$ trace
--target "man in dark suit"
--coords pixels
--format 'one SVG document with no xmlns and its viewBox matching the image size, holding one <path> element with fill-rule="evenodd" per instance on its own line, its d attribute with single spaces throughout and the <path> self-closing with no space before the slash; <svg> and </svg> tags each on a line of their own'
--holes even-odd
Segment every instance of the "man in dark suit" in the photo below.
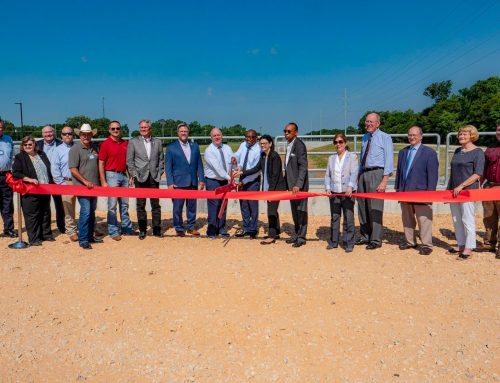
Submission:
<svg viewBox="0 0 500 383">
<path fill-rule="evenodd" d="M 185 123 L 181 123 L 177 127 L 178 140 L 168 145 L 166 152 L 166 158 L 165 162 L 166 166 L 167 184 L 169 189 L 202 190 L 205 186 L 205 179 L 202 160 L 198 144 L 193 142 L 189 141 L 189 126 Z M 187 232 L 195 237 L 201 234 L 195 229 L 197 203 L 196 199 L 173 199 L 173 223 L 177 236 L 185 237 L 185 232 L 183 224 L 182 211 L 186 202 L 187 228 Z"/>
<path fill-rule="evenodd" d="M 408 140 L 410 145 L 399 151 L 395 187 L 397 192 L 411 191 L 436 190 L 439 175 L 438 170 L 439 164 L 436 152 L 430 148 L 422 144 L 422 129 L 417 126 L 412 126 L 408 132 Z M 404 250 L 417 247 L 415 229 L 417 221 L 418 223 L 422 245 L 419 251 L 421 255 L 429 255 L 432 251 L 432 204 L 428 203 L 413 203 L 401 202 L 402 216 L 405 238 L 405 242 L 399 245 L 399 250 Z"/>
<path fill-rule="evenodd" d="M 139 122 L 139 136 L 133 138 L 128 142 L 126 160 L 130 178 L 129 182 L 130 186 L 134 186 L 140 188 L 151 188 L 158 189 L 161 177 L 164 171 L 164 157 L 161 139 L 151 137 L 151 121 L 144 119 Z M 147 226 L 146 198 L 137 198 L 136 206 L 139 230 L 139 239 L 144 240 L 146 236 Z M 156 237 L 161 237 L 161 206 L 158 198 L 150 198 L 153 234 Z"/>
<path fill-rule="evenodd" d="M 287 185 L 287 189 L 295 196 L 300 191 L 308 191 L 309 187 L 308 178 L 308 168 L 307 151 L 304 142 L 297 137 L 298 133 L 298 128 L 297 124 L 292 122 L 286 125 L 284 131 L 287 144 L 285 162 L 285 180 Z M 306 243 L 306 239 L 308 219 L 308 211 L 307 209 L 308 199 L 290 200 L 291 208 L 295 229 L 295 235 L 285 241 L 291 243 L 293 247 L 300 247 Z"/>
<path fill-rule="evenodd" d="M 42 133 L 43 139 L 36 142 L 37 150 L 43 151 L 47 156 L 51 164 L 54 162 L 55 158 L 56 151 L 56 147 L 60 146 L 63 142 L 61 139 L 55 138 L 55 133 L 53 127 L 49 125 L 47 125 L 42 128 Z M 56 221 L 58 229 L 62 234 L 65 233 L 65 215 L 64 208 L 61 195 L 52 195 L 53 200 L 56 213 Z"/>
</svg>

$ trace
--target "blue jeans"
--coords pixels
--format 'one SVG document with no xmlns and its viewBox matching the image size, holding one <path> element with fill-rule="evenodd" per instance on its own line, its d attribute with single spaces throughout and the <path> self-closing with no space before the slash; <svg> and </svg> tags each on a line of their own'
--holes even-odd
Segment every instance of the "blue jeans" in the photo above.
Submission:
<svg viewBox="0 0 500 383">
<path fill-rule="evenodd" d="M 108 232 L 111 237 L 114 237 L 120 235 L 117 218 L 117 202 L 119 206 L 121 223 L 121 232 L 125 234 L 129 234 L 133 232 L 132 223 L 129 217 L 128 208 L 129 205 L 128 198 L 114 197 L 108 197 L 108 211 L 107 216 Z M 109 187 L 128 187 L 129 181 L 126 174 L 110 171 L 106 171 L 106 181 Z"/>
<path fill-rule="evenodd" d="M 97 197 L 77 197 L 80 205 L 80 213 L 78 221 L 78 238 L 80 245 L 87 243 L 92 240 L 94 236 L 95 216 L 95 212 L 97 205 Z"/>
</svg>

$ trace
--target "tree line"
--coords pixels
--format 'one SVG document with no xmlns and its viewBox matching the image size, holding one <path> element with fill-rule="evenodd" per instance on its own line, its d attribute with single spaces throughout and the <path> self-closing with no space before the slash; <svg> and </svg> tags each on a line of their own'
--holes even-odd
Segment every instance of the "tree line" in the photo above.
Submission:
<svg viewBox="0 0 500 383">
<path fill-rule="evenodd" d="M 443 141 L 449 132 L 455 132 L 464 125 L 469 124 L 475 125 L 479 132 L 494 131 L 497 123 L 500 119 L 500 77 L 495 76 L 487 79 L 478 81 L 470 87 L 461 89 L 457 93 L 452 94 L 453 82 L 449 80 L 433 83 L 427 86 L 422 94 L 433 99 L 433 104 L 429 107 L 420 112 L 416 112 L 411 109 L 404 111 L 394 111 L 372 110 L 366 112 L 360 119 L 357 127 L 349 127 L 348 134 L 365 134 L 364 120 L 368 113 L 377 112 L 381 117 L 381 126 L 384 131 L 391 134 L 406 134 L 409 128 L 414 125 L 420 126 L 424 133 L 438 133 Z M 322 129 L 322 134 L 333 134 L 344 131 L 338 129 L 328 130 Z M 321 134 L 318 130 L 308 134 Z M 490 140 L 486 138 L 482 141 Z"/>
<path fill-rule="evenodd" d="M 408 128 L 415 124 L 423 128 L 424 133 L 438 133 L 443 141 L 447 133 L 456 131 L 465 124 L 475 125 L 479 131 L 493 131 L 500 116 L 500 77 L 491 77 L 485 80 L 479 80 L 469 88 L 460 89 L 456 94 L 452 94 L 452 88 L 453 84 L 451 80 L 433 83 L 426 87 L 423 94 L 431 98 L 434 104 L 420 112 L 416 112 L 411 109 L 404 111 L 389 111 L 373 110 L 367 111 L 360 119 L 357 127 L 350 126 L 347 130 L 347 134 L 361 134 L 365 132 L 364 123 L 365 117 L 368 113 L 375 112 L 381 116 L 381 122 L 383 130 L 388 133 L 407 133 Z M 93 119 L 84 115 L 68 117 L 63 123 L 50 124 L 55 128 L 58 134 L 65 125 L 78 128 L 84 123 L 88 123 L 94 128 L 98 128 L 98 137 L 106 137 L 108 126 L 111 120 L 107 118 L 99 118 Z M 159 137 L 175 137 L 178 124 L 184 121 L 169 118 L 152 121 L 153 135 Z M 29 134 L 37 138 L 42 136 L 41 131 L 44 126 L 36 126 L 26 125 L 21 128 L 6 120 L 6 129 L 9 135 L 15 140 L 20 140 L 24 136 Z M 197 121 L 189 122 L 191 136 L 209 136 L 211 130 L 216 125 L 208 124 L 202 124 Z M 237 124 L 229 127 L 220 127 L 225 136 L 243 136 L 247 127 Z M 310 132 L 306 135 L 333 134 L 345 131 L 341 129 L 323 129 Z M 124 124 L 122 128 L 124 136 L 128 136 L 130 131 L 128 125 Z M 139 134 L 137 130 L 133 129 L 130 135 L 134 136 Z"/>
</svg>

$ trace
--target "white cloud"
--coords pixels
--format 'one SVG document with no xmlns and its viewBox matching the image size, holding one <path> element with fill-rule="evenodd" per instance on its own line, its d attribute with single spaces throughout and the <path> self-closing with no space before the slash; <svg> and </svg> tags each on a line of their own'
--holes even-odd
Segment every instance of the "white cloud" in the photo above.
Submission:
<svg viewBox="0 0 500 383">
<path fill-rule="evenodd" d="M 210 97 L 212 97 L 213 93 L 213 89 L 214 88 L 211 87 L 207 88 L 207 95 Z"/>
<path fill-rule="evenodd" d="M 260 49 L 256 48 L 254 48 L 252 49 L 247 51 L 248 54 L 254 55 L 258 55 L 260 53 Z"/>
</svg>

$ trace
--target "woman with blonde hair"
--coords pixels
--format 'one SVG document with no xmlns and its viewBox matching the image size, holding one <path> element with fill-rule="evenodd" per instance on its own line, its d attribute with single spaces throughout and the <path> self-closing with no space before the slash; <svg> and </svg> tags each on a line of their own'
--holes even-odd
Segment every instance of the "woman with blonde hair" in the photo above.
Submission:
<svg viewBox="0 0 500 383">
<path fill-rule="evenodd" d="M 453 197 L 457 197 L 462 190 L 478 189 L 480 187 L 479 182 L 484 170 L 485 158 L 483 150 L 477 147 L 474 143 L 479 137 L 477 129 L 472 125 L 466 125 L 458 130 L 458 139 L 460 146 L 455 151 L 451 163 L 450 176 L 447 188 L 449 190 L 453 190 Z M 451 248 L 447 251 L 452 254 L 458 253 L 458 259 L 464 260 L 470 257 L 471 252 L 476 246 L 475 207 L 475 202 L 462 202 L 460 203 L 451 203 L 450 206 L 458 249 Z"/>
</svg>

